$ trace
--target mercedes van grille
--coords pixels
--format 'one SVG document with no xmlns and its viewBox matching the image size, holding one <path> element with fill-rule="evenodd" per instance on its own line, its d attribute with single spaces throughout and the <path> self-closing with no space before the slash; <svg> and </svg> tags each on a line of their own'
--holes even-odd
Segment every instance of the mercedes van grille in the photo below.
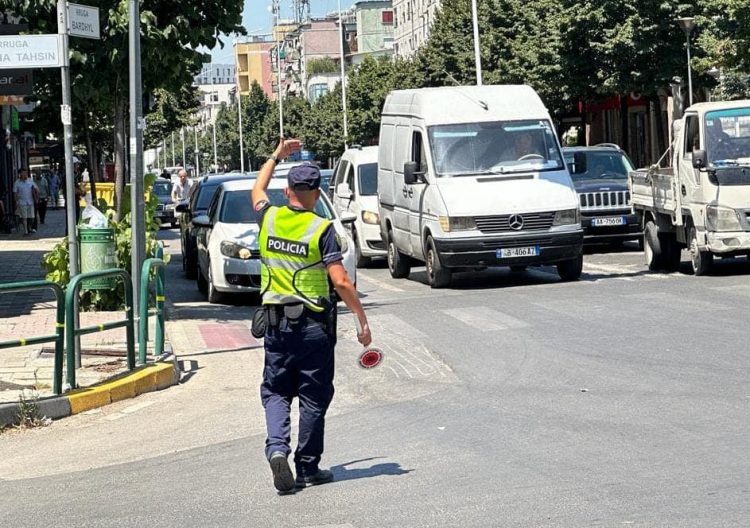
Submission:
<svg viewBox="0 0 750 528">
<path fill-rule="evenodd" d="M 478 229 L 484 233 L 522 232 L 536 230 L 545 230 L 552 227 L 555 215 L 554 211 L 552 212 L 530 213 L 523 213 L 508 215 L 486 216 L 480 216 L 474 218 Z M 522 219 L 520 229 L 517 227 L 519 224 L 519 217 Z M 511 219 L 514 220 L 512 228 L 511 226 Z"/>
<path fill-rule="evenodd" d="M 582 211 L 597 211 L 611 209 L 620 209 L 630 207 L 630 191 L 612 191 L 610 192 L 596 192 L 580 193 L 580 203 Z"/>
</svg>

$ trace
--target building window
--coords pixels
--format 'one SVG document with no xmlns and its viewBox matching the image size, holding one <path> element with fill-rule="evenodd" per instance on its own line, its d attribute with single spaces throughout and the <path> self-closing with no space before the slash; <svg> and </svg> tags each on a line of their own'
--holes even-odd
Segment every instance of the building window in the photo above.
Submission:
<svg viewBox="0 0 750 528">
<path fill-rule="evenodd" d="M 385 25 L 393 25 L 394 15 L 393 11 L 388 10 L 384 10 L 383 12 L 382 10 L 382 23 Z"/>
<path fill-rule="evenodd" d="M 309 89 L 308 97 L 311 104 L 314 104 L 317 99 L 325 94 L 329 91 L 328 85 L 325 83 L 318 83 L 310 86 Z"/>
</svg>

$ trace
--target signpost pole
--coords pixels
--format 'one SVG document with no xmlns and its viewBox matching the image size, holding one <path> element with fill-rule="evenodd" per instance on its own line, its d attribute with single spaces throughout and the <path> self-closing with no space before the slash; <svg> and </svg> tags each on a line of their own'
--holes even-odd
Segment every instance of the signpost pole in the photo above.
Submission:
<svg viewBox="0 0 750 528">
<path fill-rule="evenodd" d="M 197 126 L 194 126 L 195 153 L 195 175 L 196 177 L 200 175 L 199 160 L 199 150 L 198 137 Z"/>
<path fill-rule="evenodd" d="M 141 83 L 140 44 L 140 25 L 139 6 L 136 0 L 129 0 L 129 76 L 130 132 L 130 164 L 132 245 L 131 256 L 133 296 L 133 306 L 139 306 L 140 284 L 140 275 L 136 270 L 140 270 L 145 259 L 145 212 L 142 149 L 142 142 L 143 126 L 141 118 L 142 108 Z M 144 313 L 138 316 L 143 317 Z"/>
<path fill-rule="evenodd" d="M 69 263 L 69 272 L 71 280 L 80 273 L 79 264 L 79 250 L 76 220 L 77 197 L 73 158 L 73 140 L 71 98 L 70 69 L 68 46 L 69 42 L 68 29 L 68 16 L 66 0 L 58 0 L 57 8 L 58 14 L 58 32 L 60 36 L 62 61 L 61 72 L 62 96 L 61 115 L 63 126 L 66 185 L 65 196 L 68 239 Z M 76 335 L 75 346 L 75 368 L 80 368 L 81 364 L 80 345 L 80 337 Z M 78 296 L 75 296 L 73 308 L 76 320 L 78 319 Z"/>
</svg>

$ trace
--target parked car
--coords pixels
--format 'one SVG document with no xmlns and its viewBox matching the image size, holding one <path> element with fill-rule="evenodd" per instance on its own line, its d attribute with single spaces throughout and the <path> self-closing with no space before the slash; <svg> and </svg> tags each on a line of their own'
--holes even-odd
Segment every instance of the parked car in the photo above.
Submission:
<svg viewBox="0 0 750 528">
<path fill-rule="evenodd" d="M 250 194 L 254 181 L 246 179 L 241 181 L 225 181 L 218 187 L 205 215 L 193 218 L 193 223 L 197 228 L 196 237 L 198 261 L 198 289 L 208 294 L 209 303 L 220 302 L 222 295 L 228 293 L 259 292 L 261 285 L 261 268 L 258 241 L 259 229 L 256 213 L 250 202 Z M 340 240 L 344 259 L 343 263 L 352 280 L 356 285 L 356 269 L 352 244 L 343 223 L 353 223 L 354 215 L 338 216 L 327 196 L 322 195 L 315 208 L 315 214 L 332 221 Z M 283 205 L 287 203 L 284 191 L 286 180 L 273 178 L 267 192 L 272 205 Z"/>
<path fill-rule="evenodd" d="M 556 265 L 559 276 L 565 281 L 578 280 L 582 271 L 582 238 L 577 196 L 563 159 L 549 112 L 535 91 L 529 86 L 491 86 L 487 85 L 392 91 L 388 96 L 382 112 L 378 164 L 378 190 L 381 233 L 387 245 L 389 270 L 393 278 L 407 278 L 415 261 L 425 262 L 429 285 L 434 288 L 448 287 L 453 271 L 505 265 L 519 271 L 530 265 Z"/>
<path fill-rule="evenodd" d="M 169 223 L 173 228 L 177 226 L 178 221 L 175 215 L 175 205 L 171 199 L 172 184 L 168 181 L 164 179 L 156 179 L 152 186 L 152 190 L 158 201 L 155 213 L 155 218 L 161 223 Z"/>
<path fill-rule="evenodd" d="M 584 232 L 584 243 L 619 243 L 630 240 L 642 240 L 641 224 L 631 208 L 631 198 L 628 186 L 628 175 L 634 168 L 626 153 L 615 144 L 603 144 L 590 147 L 569 147 L 562 150 L 580 200 L 581 222 Z"/>
<path fill-rule="evenodd" d="M 334 207 L 339 214 L 347 211 L 353 213 L 356 219 L 351 228 L 357 267 L 364 267 L 370 264 L 372 257 L 384 257 L 387 253 L 381 235 L 378 208 L 377 183 L 377 168 L 378 146 L 356 147 L 346 150 L 336 168 L 331 191 Z"/>
<path fill-rule="evenodd" d="M 187 201 L 177 205 L 176 210 L 179 216 L 182 263 L 183 270 L 188 278 L 197 279 L 197 259 L 195 235 L 192 220 L 197 216 L 205 214 L 215 191 L 221 183 L 229 181 L 246 179 L 254 177 L 253 173 L 241 173 L 237 172 L 217 175 L 208 175 L 193 183 Z"/>
</svg>

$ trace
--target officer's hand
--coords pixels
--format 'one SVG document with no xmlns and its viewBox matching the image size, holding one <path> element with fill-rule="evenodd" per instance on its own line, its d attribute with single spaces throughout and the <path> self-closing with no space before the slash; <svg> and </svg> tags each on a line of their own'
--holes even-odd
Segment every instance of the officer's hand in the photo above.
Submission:
<svg viewBox="0 0 750 528">
<path fill-rule="evenodd" d="M 295 152 L 299 151 L 301 148 L 301 141 L 293 138 L 289 139 L 282 138 L 276 150 L 276 155 L 279 159 L 283 159 L 288 157 Z"/>
<path fill-rule="evenodd" d="M 371 331 L 370 333 L 369 325 L 365 324 L 363 328 L 361 333 L 357 334 L 358 341 L 365 347 L 369 346 L 372 342 Z"/>
</svg>

